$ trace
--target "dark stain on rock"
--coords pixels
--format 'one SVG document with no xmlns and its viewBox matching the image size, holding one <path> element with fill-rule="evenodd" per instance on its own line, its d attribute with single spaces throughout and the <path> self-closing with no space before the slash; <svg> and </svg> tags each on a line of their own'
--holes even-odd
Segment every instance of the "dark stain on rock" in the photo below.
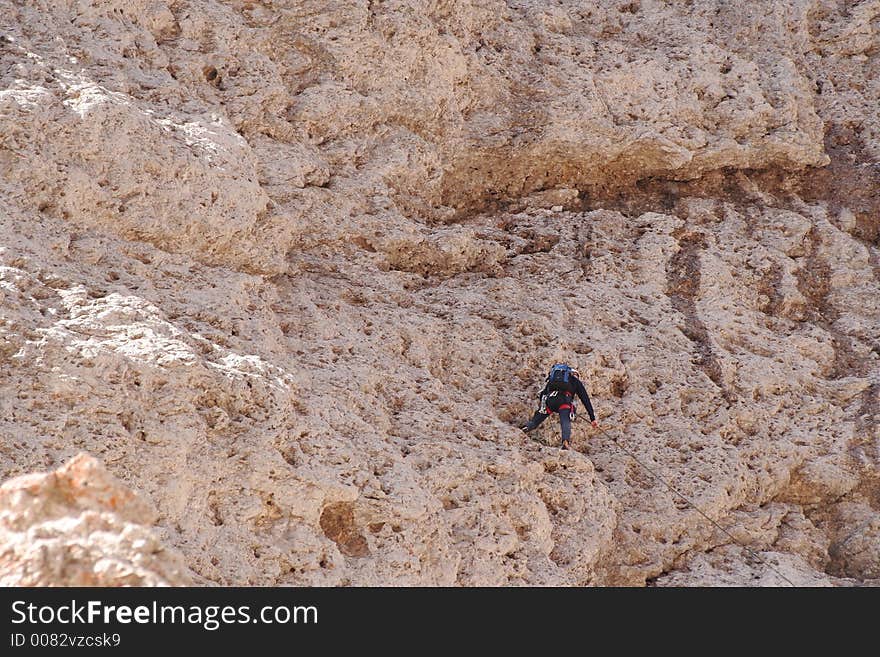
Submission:
<svg viewBox="0 0 880 657">
<path fill-rule="evenodd" d="M 353 505 L 349 502 L 338 502 L 327 505 L 322 512 L 320 519 L 320 525 L 325 535 L 336 543 L 339 549 L 344 555 L 352 557 L 367 557 L 370 553 L 366 539 L 360 532 L 355 522 Z"/>
</svg>

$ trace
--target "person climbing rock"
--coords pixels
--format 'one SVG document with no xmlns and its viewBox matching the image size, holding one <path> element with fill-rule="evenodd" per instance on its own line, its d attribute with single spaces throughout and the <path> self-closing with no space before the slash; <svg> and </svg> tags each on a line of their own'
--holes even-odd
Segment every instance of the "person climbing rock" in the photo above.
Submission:
<svg viewBox="0 0 880 657">
<path fill-rule="evenodd" d="M 593 427 L 599 428 L 588 393 L 580 380 L 578 371 L 563 363 L 558 363 L 553 365 L 548 374 L 545 385 L 539 396 L 540 406 L 528 423 L 519 428 L 528 434 L 535 429 L 554 412 L 559 413 L 563 450 L 570 449 L 571 423 L 574 413 L 574 394 L 579 397 L 588 413 Z"/>
</svg>

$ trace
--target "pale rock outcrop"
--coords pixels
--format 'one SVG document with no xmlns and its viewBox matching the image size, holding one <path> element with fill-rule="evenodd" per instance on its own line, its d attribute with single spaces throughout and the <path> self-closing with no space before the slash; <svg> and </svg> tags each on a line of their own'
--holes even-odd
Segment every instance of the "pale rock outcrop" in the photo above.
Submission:
<svg viewBox="0 0 880 657">
<path fill-rule="evenodd" d="M 26 475 L 7 481 L 0 486 L 0 583 L 4 586 L 163 586 L 192 584 L 194 580 L 179 552 L 165 548 L 150 527 L 155 519 L 155 511 L 108 472 L 99 461 L 82 452 L 53 472 Z"/>
</svg>

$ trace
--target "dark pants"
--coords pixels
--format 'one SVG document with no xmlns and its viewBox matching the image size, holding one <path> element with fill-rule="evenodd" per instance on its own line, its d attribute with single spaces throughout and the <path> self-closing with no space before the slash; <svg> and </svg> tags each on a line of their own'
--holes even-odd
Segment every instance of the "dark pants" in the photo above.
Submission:
<svg viewBox="0 0 880 657">
<path fill-rule="evenodd" d="M 571 434 L 571 421 L 570 410 L 566 408 L 558 411 L 563 442 L 569 441 Z M 526 430 L 530 431 L 536 428 L 545 420 L 550 416 L 537 410 L 526 426 Z"/>
</svg>

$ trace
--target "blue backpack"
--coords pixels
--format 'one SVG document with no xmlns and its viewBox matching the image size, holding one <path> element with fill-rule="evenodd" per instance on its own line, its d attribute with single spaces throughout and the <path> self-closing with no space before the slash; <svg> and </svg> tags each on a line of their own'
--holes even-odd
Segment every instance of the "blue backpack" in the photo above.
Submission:
<svg viewBox="0 0 880 657">
<path fill-rule="evenodd" d="M 565 364 L 560 363 L 554 365 L 549 372 L 547 380 L 550 385 L 550 389 L 569 389 L 568 385 L 572 370 L 571 367 Z"/>
</svg>

